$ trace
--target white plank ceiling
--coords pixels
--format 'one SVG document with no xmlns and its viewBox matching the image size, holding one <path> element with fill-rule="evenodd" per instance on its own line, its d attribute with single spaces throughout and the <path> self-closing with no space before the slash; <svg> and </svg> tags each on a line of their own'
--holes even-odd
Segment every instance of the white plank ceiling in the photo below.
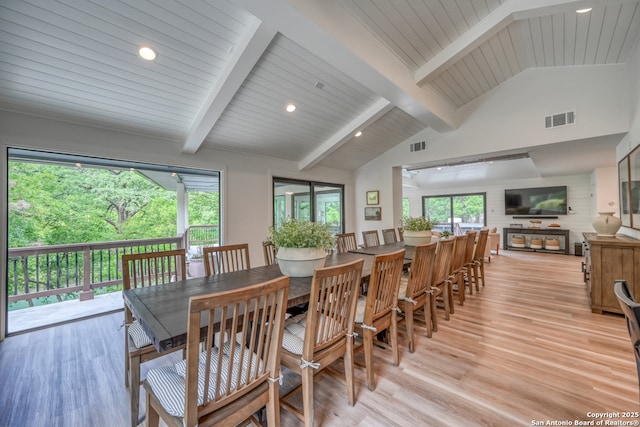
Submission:
<svg viewBox="0 0 640 427">
<path fill-rule="evenodd" d="M 126 1 L 70 0 L 1 0 L 0 5 L 0 109 L 141 134 L 182 143 L 184 153 L 196 153 L 204 147 L 295 161 L 302 170 L 316 165 L 355 170 L 433 123 L 427 117 L 436 117 L 440 124 L 451 125 L 450 117 L 439 117 L 414 95 L 427 88 L 441 97 L 440 101 L 454 112 L 527 68 L 626 63 L 640 35 L 640 1 L 606 0 L 595 2 L 593 11 L 580 16 L 574 10 L 586 1 L 552 0 L 541 2 L 514 0 L 331 0 L 322 3 L 303 0 L 138 0 Z M 312 10 L 329 14 L 347 14 L 361 26 L 356 29 L 385 51 L 396 56 L 414 82 L 408 88 L 390 81 L 320 25 L 321 15 Z M 136 54 L 141 45 L 150 45 L 160 54 L 154 62 L 143 62 Z M 283 110 L 289 102 L 298 108 L 293 114 Z"/>
</svg>

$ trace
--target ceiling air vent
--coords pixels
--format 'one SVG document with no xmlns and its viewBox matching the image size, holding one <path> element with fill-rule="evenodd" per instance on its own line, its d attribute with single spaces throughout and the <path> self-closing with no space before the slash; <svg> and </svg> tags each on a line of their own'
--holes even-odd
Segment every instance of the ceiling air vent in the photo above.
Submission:
<svg viewBox="0 0 640 427">
<path fill-rule="evenodd" d="M 575 111 L 572 111 L 564 113 L 557 114 L 550 116 L 545 116 L 545 128 L 552 128 L 562 126 L 571 125 L 575 123 Z"/>
<path fill-rule="evenodd" d="M 421 151 L 426 149 L 426 141 L 420 141 L 422 142 L 411 143 L 410 146 L 410 152 Z"/>
</svg>

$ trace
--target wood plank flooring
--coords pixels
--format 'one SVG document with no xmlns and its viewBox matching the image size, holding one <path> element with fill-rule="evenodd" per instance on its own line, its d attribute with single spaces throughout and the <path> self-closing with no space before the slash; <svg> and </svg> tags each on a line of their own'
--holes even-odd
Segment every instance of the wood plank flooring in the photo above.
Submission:
<svg viewBox="0 0 640 427">
<path fill-rule="evenodd" d="M 339 375 L 325 374 L 315 382 L 315 406 L 316 426 L 531 426 L 536 421 L 593 420 L 586 413 L 639 411 L 638 384 L 633 356 L 623 316 L 591 314 L 580 270 L 581 257 L 504 251 L 486 267 L 487 287 L 467 298 L 464 306 L 457 305 L 449 323 L 440 314 L 439 329 L 429 340 L 420 327 L 416 332 L 416 353 L 408 352 L 402 323 L 400 367 L 392 366 L 390 350 L 375 348 L 377 388 L 373 393 L 367 389 L 364 368 L 356 368 L 357 403 L 353 408 L 347 404 L 345 386 Z M 0 426 L 128 426 L 128 393 L 123 384 L 123 345 L 122 312 L 11 337 L 0 344 Z M 281 426 L 300 426 L 299 420 L 282 409 Z M 335 364 L 335 370 L 341 372 L 341 364 Z"/>
</svg>

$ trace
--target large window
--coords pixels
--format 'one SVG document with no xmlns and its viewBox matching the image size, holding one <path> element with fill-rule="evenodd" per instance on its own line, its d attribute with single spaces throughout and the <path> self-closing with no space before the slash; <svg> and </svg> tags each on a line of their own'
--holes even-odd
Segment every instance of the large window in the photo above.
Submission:
<svg viewBox="0 0 640 427">
<path fill-rule="evenodd" d="M 423 196 L 423 216 L 428 217 L 435 223 L 434 229 L 442 231 L 447 229 L 455 234 L 461 234 L 469 230 L 478 230 L 486 225 L 486 193 L 476 193 L 472 194 L 447 195 L 431 196 Z"/>
<path fill-rule="evenodd" d="M 277 227 L 289 218 L 294 218 L 309 221 L 320 222 L 329 224 L 334 234 L 343 232 L 344 228 L 344 186 L 342 185 L 288 179 L 284 178 L 274 178 L 273 183 L 274 210 L 273 215 L 273 224 Z"/>
</svg>

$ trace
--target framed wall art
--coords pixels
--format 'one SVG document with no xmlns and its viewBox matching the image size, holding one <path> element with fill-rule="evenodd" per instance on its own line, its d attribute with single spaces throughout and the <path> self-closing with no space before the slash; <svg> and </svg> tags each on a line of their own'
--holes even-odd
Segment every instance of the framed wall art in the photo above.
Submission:
<svg viewBox="0 0 640 427">
<path fill-rule="evenodd" d="M 364 207 L 365 211 L 364 218 L 366 220 L 375 220 L 380 221 L 381 219 L 381 207 Z"/>
<path fill-rule="evenodd" d="M 379 204 L 379 193 L 378 189 L 373 191 L 367 191 L 366 195 L 367 205 L 375 205 Z"/>
</svg>

